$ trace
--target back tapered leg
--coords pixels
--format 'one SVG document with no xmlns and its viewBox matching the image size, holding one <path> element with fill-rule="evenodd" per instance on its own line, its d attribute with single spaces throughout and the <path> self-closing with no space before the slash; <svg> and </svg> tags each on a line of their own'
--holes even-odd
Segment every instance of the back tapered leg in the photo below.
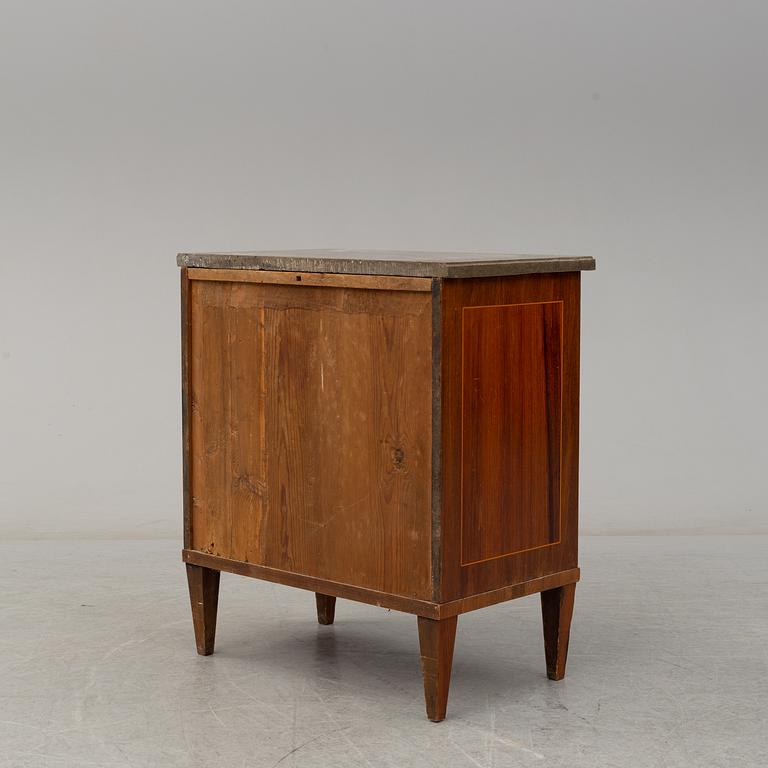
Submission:
<svg viewBox="0 0 768 768">
<path fill-rule="evenodd" d="M 331 625 L 334 623 L 336 598 L 337 597 L 316 593 L 316 602 L 318 623 L 322 625 Z"/>
<path fill-rule="evenodd" d="M 214 648 L 220 575 L 219 571 L 187 563 L 186 567 L 195 636 L 198 655 L 209 655 L 213 653 Z"/>
</svg>

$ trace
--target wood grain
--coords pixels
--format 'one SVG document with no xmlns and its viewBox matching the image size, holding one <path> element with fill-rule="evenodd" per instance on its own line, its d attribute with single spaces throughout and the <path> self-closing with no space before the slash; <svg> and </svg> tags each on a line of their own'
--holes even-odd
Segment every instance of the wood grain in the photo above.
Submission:
<svg viewBox="0 0 768 768">
<path fill-rule="evenodd" d="M 572 615 L 574 606 L 575 584 L 569 584 L 561 587 L 541 592 L 541 600 L 547 672 L 548 677 L 553 680 L 562 680 L 565 674 Z"/>
<path fill-rule="evenodd" d="M 189 279 L 215 281 L 267 283 L 293 285 L 300 287 L 342 287 L 364 289 L 408 291 L 426 292 L 431 291 L 431 280 L 427 278 L 368 275 L 356 275 L 284 271 L 214 269 L 213 269 L 188 268 Z"/>
<path fill-rule="evenodd" d="M 186 567 L 195 638 L 198 655 L 211 655 L 214 649 L 220 576 L 219 570 L 214 570 L 188 563 Z"/>
<path fill-rule="evenodd" d="M 577 568 L 579 313 L 580 273 L 442 281 L 442 414 L 441 512 L 439 541 L 441 576 L 438 602 L 449 602 Z"/>
<path fill-rule="evenodd" d="M 190 339 L 191 549 L 232 559 L 404 596 L 426 599 L 432 597 L 431 568 L 431 294 L 422 292 L 196 280 L 190 281 Z"/>
<path fill-rule="evenodd" d="M 462 410 L 461 414 L 462 494 L 462 566 L 557 543 L 559 536 L 560 496 L 560 466 L 562 301 L 462 308 Z"/>
<path fill-rule="evenodd" d="M 435 278 L 432 282 L 432 360 L 431 383 L 432 394 L 431 433 L 432 438 L 431 457 L 432 468 L 431 489 L 431 550 L 432 600 L 438 601 L 441 590 L 442 567 L 441 552 L 442 489 L 442 455 L 443 451 L 442 438 L 442 291 L 443 281 Z"/>
<path fill-rule="evenodd" d="M 360 587 L 353 584 L 340 583 L 203 553 L 196 550 L 182 550 L 182 561 L 213 569 L 263 580 L 352 600 L 384 608 L 437 619 L 446 618 L 475 610 L 502 602 L 534 594 L 579 581 L 579 568 L 546 575 L 532 580 L 477 594 L 446 603 L 441 603 L 395 595 Z"/>
<path fill-rule="evenodd" d="M 563 585 L 572 584 L 580 580 L 580 568 L 575 568 L 564 571 L 545 575 L 528 581 L 512 584 L 505 587 L 478 593 L 450 602 L 437 604 L 437 615 L 442 618 L 452 615 L 465 613 L 514 599 L 534 594 Z"/>
<path fill-rule="evenodd" d="M 182 558 L 184 562 L 293 587 L 295 587 L 381 607 L 413 614 L 439 618 L 440 606 L 427 600 L 401 596 L 358 586 L 354 584 L 337 582 L 270 567 L 240 561 L 208 554 L 195 550 L 182 550 Z"/>
<path fill-rule="evenodd" d="M 446 715 L 457 622 L 457 616 L 440 620 L 435 620 L 423 617 L 418 617 L 418 628 L 427 718 L 434 722 L 442 721 Z"/>
<path fill-rule="evenodd" d="M 191 462 L 191 440 L 190 435 L 191 413 L 191 399 L 189 393 L 189 373 L 190 305 L 188 269 L 180 269 L 181 322 L 181 387 L 182 409 L 182 473 L 183 527 L 183 539 L 185 548 L 191 546 L 191 476 L 190 472 Z"/>
</svg>

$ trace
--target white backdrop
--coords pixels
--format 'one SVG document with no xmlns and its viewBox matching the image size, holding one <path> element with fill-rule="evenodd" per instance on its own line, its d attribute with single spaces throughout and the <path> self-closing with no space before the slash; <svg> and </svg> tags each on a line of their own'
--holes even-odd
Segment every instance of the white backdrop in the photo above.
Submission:
<svg viewBox="0 0 768 768">
<path fill-rule="evenodd" d="M 599 271 L 583 275 L 581 515 L 585 531 L 766 531 L 768 271 L 765 260 L 768 189 L 768 3 L 756 2 L 449 2 L 442 0 L 367 2 L 157 2 L 0 0 L 0 537 L 180 535 L 180 447 L 178 277 L 174 259 L 177 250 L 334 247 L 483 250 L 595 255 Z"/>
</svg>

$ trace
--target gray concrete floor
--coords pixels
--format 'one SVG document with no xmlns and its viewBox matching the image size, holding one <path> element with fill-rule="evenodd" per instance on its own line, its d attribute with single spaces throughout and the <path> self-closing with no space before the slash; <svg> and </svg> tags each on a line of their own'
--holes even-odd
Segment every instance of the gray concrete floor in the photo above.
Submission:
<svg viewBox="0 0 768 768">
<path fill-rule="evenodd" d="M 216 656 L 200 658 L 195 653 L 183 568 L 175 542 L 6 542 L 0 545 L 3 568 L 0 603 L 0 764 L 4 768 L 167 768 L 414 766 L 495 766 L 677 768 L 768 766 L 768 537 L 586 537 L 582 542 L 583 581 L 578 586 L 567 679 L 556 684 L 545 677 L 538 598 L 527 598 L 460 617 L 447 721 L 433 725 L 424 718 L 415 617 L 339 600 L 334 627 L 316 625 L 313 594 L 228 575 L 222 576 Z"/>
</svg>

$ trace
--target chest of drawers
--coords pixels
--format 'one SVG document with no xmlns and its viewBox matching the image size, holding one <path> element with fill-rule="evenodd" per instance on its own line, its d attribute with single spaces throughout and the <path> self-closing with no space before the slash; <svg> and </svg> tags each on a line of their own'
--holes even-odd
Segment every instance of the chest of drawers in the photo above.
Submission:
<svg viewBox="0 0 768 768">
<path fill-rule="evenodd" d="M 181 255 L 184 464 L 184 551 L 198 653 L 213 653 L 220 571 L 230 572 L 315 591 L 319 623 L 332 624 L 337 597 L 416 614 L 428 718 L 437 721 L 445 718 L 457 617 L 482 607 L 541 592 L 547 673 L 555 681 L 564 675 L 575 585 L 579 577 L 577 553 L 580 272 L 595 268 L 592 258 L 550 258 L 484 254 L 300 251 Z"/>
</svg>

